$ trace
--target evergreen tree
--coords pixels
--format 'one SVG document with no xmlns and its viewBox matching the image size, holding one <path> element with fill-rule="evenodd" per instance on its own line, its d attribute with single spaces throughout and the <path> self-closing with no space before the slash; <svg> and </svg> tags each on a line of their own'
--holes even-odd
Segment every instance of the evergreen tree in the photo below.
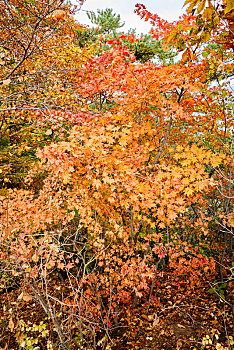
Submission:
<svg viewBox="0 0 234 350">
<path fill-rule="evenodd" d="M 113 9 L 108 8 L 103 10 L 98 9 L 96 14 L 92 12 L 87 13 L 88 16 L 92 23 L 97 26 L 92 28 L 77 32 L 78 45 L 81 47 L 85 46 L 87 42 L 95 42 L 102 34 L 102 43 L 109 40 L 116 39 L 120 41 L 124 45 L 134 54 L 137 61 L 144 63 L 151 60 L 155 60 L 162 65 L 166 65 L 174 63 L 174 58 L 176 54 L 168 45 L 164 46 L 161 40 L 156 40 L 149 34 L 141 34 L 139 39 L 137 37 L 135 29 L 130 29 L 127 34 L 118 31 L 118 29 L 122 28 L 125 23 L 121 21 L 120 15 L 113 13 Z M 106 44 L 106 48 L 109 49 L 109 44 Z"/>
<path fill-rule="evenodd" d="M 156 40 L 149 34 L 145 34 L 141 33 L 140 37 L 141 38 L 137 39 L 135 30 L 130 30 L 127 34 L 132 34 L 136 39 L 134 41 L 124 40 L 124 44 L 127 46 L 130 51 L 134 53 L 136 60 L 142 63 L 146 62 L 153 59 L 157 61 L 163 65 L 174 64 L 174 58 L 177 54 L 173 52 L 171 48 L 167 46 L 163 46 L 162 40 Z"/>
<path fill-rule="evenodd" d="M 92 23 L 98 26 L 99 30 L 99 34 L 100 33 L 106 34 L 115 33 L 117 29 L 121 28 L 125 25 L 125 21 L 121 23 L 120 15 L 115 15 L 117 14 L 113 13 L 113 9 L 108 8 L 104 10 L 97 9 L 97 14 L 93 13 L 95 12 L 87 13 L 87 14 Z"/>
</svg>

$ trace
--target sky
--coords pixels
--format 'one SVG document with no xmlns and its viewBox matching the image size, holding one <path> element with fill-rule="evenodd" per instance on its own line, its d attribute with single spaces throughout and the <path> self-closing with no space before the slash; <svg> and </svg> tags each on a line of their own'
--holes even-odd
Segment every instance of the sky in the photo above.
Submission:
<svg viewBox="0 0 234 350">
<path fill-rule="evenodd" d="M 138 34 L 143 33 L 148 33 L 151 27 L 149 23 L 142 20 L 134 12 L 136 2 L 137 3 L 143 3 L 146 7 L 151 13 L 156 13 L 164 19 L 171 21 L 178 19 L 180 15 L 184 13 L 183 5 L 185 0 L 119 0 L 86 0 L 81 8 L 81 10 L 77 13 L 76 18 L 80 23 L 90 25 L 90 22 L 86 14 L 86 11 L 92 11 L 96 12 L 98 8 L 99 9 L 113 8 L 115 14 L 120 14 L 121 20 L 125 22 L 125 26 L 120 29 L 127 32 L 130 28 L 134 29 L 135 27 Z M 75 0 L 71 1 L 75 4 Z"/>
</svg>

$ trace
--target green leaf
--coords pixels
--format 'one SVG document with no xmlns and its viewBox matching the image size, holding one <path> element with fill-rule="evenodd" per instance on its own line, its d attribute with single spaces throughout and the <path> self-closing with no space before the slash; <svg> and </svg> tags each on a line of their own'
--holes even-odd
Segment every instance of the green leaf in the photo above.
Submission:
<svg viewBox="0 0 234 350">
<path fill-rule="evenodd" d="M 216 291 L 212 288 L 207 291 L 210 293 L 214 293 Z"/>
<path fill-rule="evenodd" d="M 205 58 L 208 57 L 209 53 L 207 51 L 203 51 L 205 52 L 202 52 L 202 56 Z"/>
</svg>

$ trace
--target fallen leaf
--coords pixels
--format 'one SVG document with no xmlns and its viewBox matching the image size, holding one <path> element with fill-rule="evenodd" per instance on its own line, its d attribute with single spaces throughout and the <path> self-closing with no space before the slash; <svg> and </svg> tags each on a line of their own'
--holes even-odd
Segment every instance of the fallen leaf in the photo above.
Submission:
<svg viewBox="0 0 234 350">
<path fill-rule="evenodd" d="M 182 324 L 178 324 L 176 325 L 180 328 L 184 328 L 185 330 L 185 326 L 181 325 Z"/>
<path fill-rule="evenodd" d="M 23 298 L 24 292 L 23 294 L 23 292 L 18 296 L 18 300 L 24 299 Z"/>
<path fill-rule="evenodd" d="M 153 327 L 156 327 L 159 323 L 160 320 L 158 316 L 155 316 L 155 318 L 153 322 Z"/>
</svg>

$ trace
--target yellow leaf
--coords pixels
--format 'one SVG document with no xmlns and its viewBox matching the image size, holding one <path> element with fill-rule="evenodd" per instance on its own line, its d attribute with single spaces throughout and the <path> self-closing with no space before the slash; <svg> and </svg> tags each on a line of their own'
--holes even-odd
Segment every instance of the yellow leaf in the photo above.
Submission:
<svg viewBox="0 0 234 350">
<path fill-rule="evenodd" d="M 189 13 L 193 10 L 193 9 L 199 2 L 199 0 L 190 0 L 190 4 L 187 10 Z"/>
<path fill-rule="evenodd" d="M 203 42 L 208 42 L 210 40 L 211 36 L 211 34 L 207 31 L 203 33 L 202 38 Z"/>
<path fill-rule="evenodd" d="M 224 13 L 226 14 L 230 12 L 234 9 L 234 0 L 228 0 L 226 1 L 227 5 L 225 7 Z"/>
<path fill-rule="evenodd" d="M 14 324 L 12 318 L 10 318 L 8 326 L 10 328 L 11 332 L 13 332 L 14 326 Z"/>
<path fill-rule="evenodd" d="M 194 191 L 192 190 L 194 189 L 189 188 L 185 188 L 185 190 L 184 191 L 187 196 L 188 196 L 192 195 Z"/>
<path fill-rule="evenodd" d="M 172 32 L 167 39 L 168 42 L 170 42 L 175 39 L 176 33 L 177 32 Z"/>
<path fill-rule="evenodd" d="M 216 25 L 218 25 L 220 21 L 218 14 L 217 16 L 216 14 L 213 20 L 213 23 Z"/>
<path fill-rule="evenodd" d="M 23 292 L 18 296 L 18 300 L 21 300 L 23 297 L 24 293 Z"/>
<path fill-rule="evenodd" d="M 187 50 L 182 54 L 182 60 L 183 62 L 187 61 L 188 57 Z"/>
<path fill-rule="evenodd" d="M 184 3 L 183 7 L 187 5 L 190 1 L 191 0 L 186 0 Z"/>
<path fill-rule="evenodd" d="M 32 259 L 34 262 L 38 262 L 39 261 L 39 257 L 38 254 L 35 253 L 32 257 Z"/>
<path fill-rule="evenodd" d="M 234 226 L 234 211 L 232 214 L 231 212 L 230 219 L 230 223 L 233 228 Z"/>
<path fill-rule="evenodd" d="M 206 19 L 207 20 L 211 19 L 214 12 L 214 10 L 212 8 L 208 7 L 206 7 L 204 11 L 204 15 Z"/>
<path fill-rule="evenodd" d="M 197 14 L 201 13 L 203 10 L 206 4 L 206 0 L 203 0 L 199 5 L 197 10 Z"/>
<path fill-rule="evenodd" d="M 158 226 L 163 229 L 164 227 L 165 229 L 165 224 L 162 222 L 160 222 Z"/>
<path fill-rule="evenodd" d="M 186 159 L 180 163 L 182 164 L 180 165 L 185 166 L 189 166 L 191 164 L 191 160 L 190 159 Z"/>
</svg>

